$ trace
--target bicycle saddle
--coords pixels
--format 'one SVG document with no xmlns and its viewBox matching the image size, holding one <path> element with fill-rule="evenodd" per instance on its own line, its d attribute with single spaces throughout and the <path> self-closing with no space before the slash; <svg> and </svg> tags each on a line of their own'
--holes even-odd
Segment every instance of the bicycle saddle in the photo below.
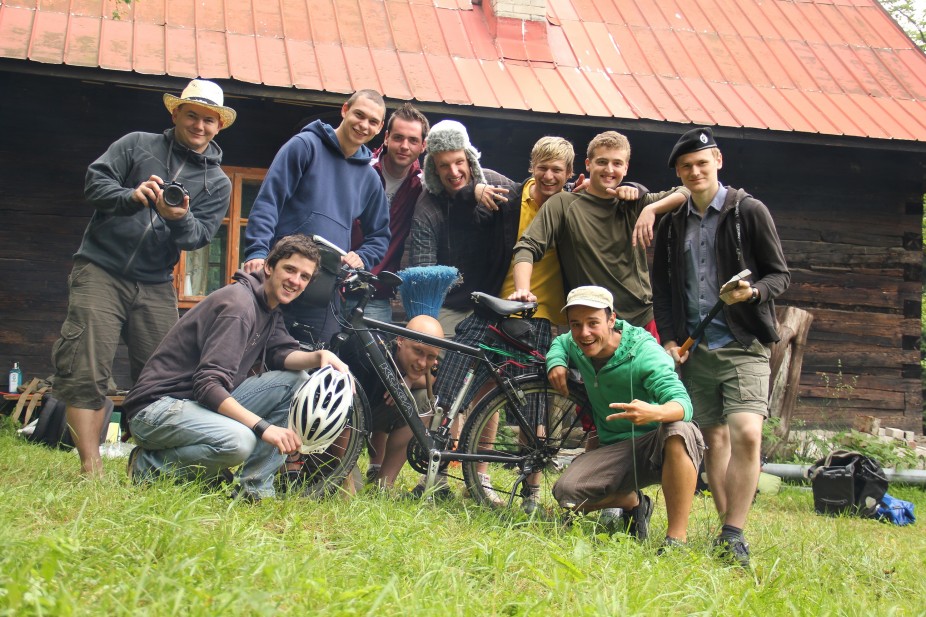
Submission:
<svg viewBox="0 0 926 617">
<path fill-rule="evenodd" d="M 537 302 L 527 302 L 513 301 L 502 299 L 480 292 L 472 292 L 471 299 L 475 306 L 475 311 L 482 316 L 490 319 L 506 317 L 517 314 L 528 317 L 537 311 Z"/>
</svg>

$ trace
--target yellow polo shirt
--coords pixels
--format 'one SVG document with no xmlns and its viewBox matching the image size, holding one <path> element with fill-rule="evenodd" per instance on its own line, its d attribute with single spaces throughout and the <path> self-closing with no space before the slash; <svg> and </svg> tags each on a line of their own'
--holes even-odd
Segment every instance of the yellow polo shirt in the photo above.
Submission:
<svg viewBox="0 0 926 617">
<path fill-rule="evenodd" d="M 533 317 L 546 319 L 555 324 L 565 323 L 564 315 L 560 312 L 565 304 L 565 297 L 558 255 L 555 247 L 550 247 L 539 261 L 534 262 L 531 280 L 531 290 L 538 299 L 538 310 Z M 536 180 L 530 179 L 524 186 L 522 194 L 518 238 L 522 236 L 541 208 L 530 196 L 530 192 Z M 506 298 L 515 291 L 513 276 L 513 262 L 509 268 L 502 287 L 501 297 Z"/>
</svg>

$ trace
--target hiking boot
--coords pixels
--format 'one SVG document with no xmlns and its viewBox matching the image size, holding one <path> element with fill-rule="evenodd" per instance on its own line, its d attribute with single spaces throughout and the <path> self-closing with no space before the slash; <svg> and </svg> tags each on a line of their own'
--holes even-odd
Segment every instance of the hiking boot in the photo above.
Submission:
<svg viewBox="0 0 926 617">
<path fill-rule="evenodd" d="M 540 508 L 540 486 L 525 485 L 526 491 L 522 504 L 522 509 L 525 514 L 531 515 Z"/>
<path fill-rule="evenodd" d="M 639 504 L 635 507 L 625 512 L 623 516 L 624 527 L 628 534 L 640 541 L 645 541 L 648 537 L 650 519 L 654 509 L 651 498 L 638 491 Z"/>
<path fill-rule="evenodd" d="M 656 552 L 656 556 L 662 556 L 677 550 L 686 548 L 688 544 L 678 539 L 667 535 Z"/>
<path fill-rule="evenodd" d="M 747 569 L 750 565 L 750 556 L 749 547 L 743 536 L 735 537 L 726 537 L 722 535 L 716 538 L 713 542 L 714 553 L 720 558 L 733 564 Z"/>
</svg>

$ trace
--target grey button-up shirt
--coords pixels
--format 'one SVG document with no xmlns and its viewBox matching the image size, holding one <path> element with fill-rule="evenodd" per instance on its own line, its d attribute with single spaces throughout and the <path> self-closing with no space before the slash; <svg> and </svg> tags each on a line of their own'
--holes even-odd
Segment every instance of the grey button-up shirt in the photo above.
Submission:
<svg viewBox="0 0 926 617">
<path fill-rule="evenodd" d="M 685 250 L 687 313 L 687 325 L 691 333 L 704 318 L 719 299 L 719 288 L 721 283 L 718 279 L 715 246 L 716 233 L 721 211 L 728 191 L 722 184 L 702 217 L 690 198 L 687 203 L 688 213 L 686 221 Z M 706 328 L 702 337 L 707 343 L 709 349 L 717 349 L 730 343 L 734 338 L 726 323 L 723 312 L 720 312 Z"/>
</svg>

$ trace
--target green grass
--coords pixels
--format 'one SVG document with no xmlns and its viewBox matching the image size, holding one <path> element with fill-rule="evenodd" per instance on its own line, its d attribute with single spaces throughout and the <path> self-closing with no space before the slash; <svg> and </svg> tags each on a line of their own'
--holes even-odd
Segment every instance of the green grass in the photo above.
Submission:
<svg viewBox="0 0 926 617">
<path fill-rule="evenodd" d="M 755 567 L 752 573 L 724 565 L 707 554 L 717 526 L 710 499 L 696 496 L 690 530 L 690 549 L 657 558 L 654 543 L 641 545 L 625 537 L 600 535 L 588 519 L 566 529 L 559 524 L 505 519 L 462 498 L 436 505 L 374 493 L 315 502 L 294 498 L 273 500 L 254 505 L 234 503 L 219 494 L 204 494 L 198 485 L 179 486 L 164 481 L 147 487 L 130 486 L 124 474 L 125 459 L 107 460 L 105 479 L 92 483 L 79 478 L 76 455 L 22 443 L 6 424 L 0 432 L 0 615 L 377 615 L 784 615 L 926 615 L 926 538 L 921 523 L 903 529 L 868 520 L 826 518 L 813 514 L 811 492 L 789 487 L 776 496 L 759 496 L 748 529 Z M 926 494 L 918 488 L 890 487 L 893 495 L 915 502 L 920 517 L 926 512 Z M 655 486 L 647 491 L 658 499 L 653 534 L 661 539 L 666 523 L 662 495 Z M 414 484 L 414 474 L 405 471 L 402 489 Z"/>
</svg>

